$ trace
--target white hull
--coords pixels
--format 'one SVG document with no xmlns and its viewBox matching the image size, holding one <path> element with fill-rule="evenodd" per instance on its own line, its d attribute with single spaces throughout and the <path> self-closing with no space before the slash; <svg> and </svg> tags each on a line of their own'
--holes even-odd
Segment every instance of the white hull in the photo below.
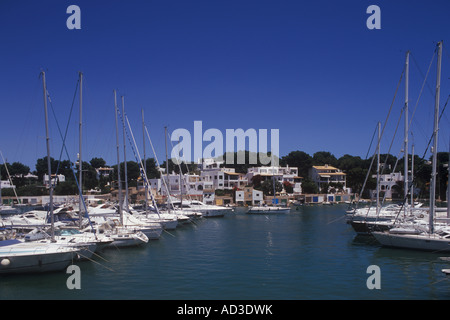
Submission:
<svg viewBox="0 0 450 320">
<path fill-rule="evenodd" d="M 247 213 L 252 214 L 258 214 L 277 213 L 288 213 L 290 212 L 290 208 L 288 207 L 278 207 L 263 206 L 259 207 L 251 207 L 247 212 Z"/>
<path fill-rule="evenodd" d="M 148 243 L 149 239 L 144 233 L 140 232 L 134 232 L 136 233 L 128 232 L 118 232 L 109 236 L 114 240 L 112 243 L 105 247 L 106 248 L 117 248 L 137 246 L 144 245 L 142 244 Z"/>
<path fill-rule="evenodd" d="M 378 242 L 384 246 L 420 250 L 429 251 L 450 252 L 450 238 L 445 238 L 435 234 L 409 234 L 399 233 L 393 234 L 386 232 L 373 232 L 372 235 L 376 238 Z"/>
<path fill-rule="evenodd" d="M 0 274 L 19 273 L 35 273 L 57 271 L 63 270 L 78 258 L 77 250 L 70 247 L 63 247 L 53 244 L 20 243 L 16 244 L 0 247 Z"/>
<path fill-rule="evenodd" d="M 202 214 L 202 217 L 223 217 L 227 213 L 231 211 L 232 209 L 227 208 L 219 206 L 213 205 L 204 204 L 204 203 L 200 201 L 190 200 L 183 200 L 182 204 L 182 208 L 180 209 L 182 213 L 187 215 L 189 211 L 190 212 L 198 212 Z M 177 208 L 180 204 L 179 200 L 171 203 Z"/>
</svg>

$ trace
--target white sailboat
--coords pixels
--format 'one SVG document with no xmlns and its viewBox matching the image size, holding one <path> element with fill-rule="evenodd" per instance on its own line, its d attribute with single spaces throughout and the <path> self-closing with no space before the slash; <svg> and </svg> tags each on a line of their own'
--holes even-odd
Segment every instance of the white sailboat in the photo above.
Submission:
<svg viewBox="0 0 450 320">
<path fill-rule="evenodd" d="M 55 242 L 53 208 L 53 188 L 51 180 L 50 149 L 48 127 L 47 96 L 45 77 L 45 73 L 41 72 L 43 83 L 44 104 L 45 114 L 46 139 L 47 151 L 47 161 L 49 177 L 50 203 L 51 227 L 51 241 L 35 242 L 25 242 L 15 239 L 1 241 L 0 246 L 0 273 L 24 273 L 37 272 L 58 271 L 65 268 L 75 259 L 79 258 L 80 247 L 62 244 Z"/>
<path fill-rule="evenodd" d="M 252 206 L 247 212 L 247 213 L 252 214 L 258 214 L 277 213 L 288 213 L 290 212 L 290 208 L 289 207 L 273 206 Z"/>
<path fill-rule="evenodd" d="M 63 270 L 73 262 L 74 260 L 79 258 L 79 249 L 75 247 L 49 243 L 22 242 L 16 239 L 0 241 L 0 274 L 21 273 L 31 273 L 42 272 L 59 271 Z"/>
<path fill-rule="evenodd" d="M 442 41 L 437 44 L 438 53 L 436 91 L 435 102 L 434 121 L 432 169 L 430 192 L 430 202 L 429 221 L 425 231 L 415 227 L 398 229 L 399 228 L 393 228 L 385 232 L 374 232 L 372 233 L 379 243 L 385 246 L 412 249 L 434 251 L 450 252 L 450 226 L 436 227 L 434 219 L 436 211 L 435 200 L 437 165 L 437 155 L 439 104 L 441 68 Z"/>
<path fill-rule="evenodd" d="M 114 107 L 115 111 L 116 133 L 117 160 L 118 166 L 118 186 L 119 190 L 118 194 L 119 206 L 118 205 L 119 213 L 119 218 L 118 225 L 111 224 L 110 221 L 105 223 L 101 225 L 101 231 L 106 233 L 115 240 L 110 246 L 120 247 L 124 247 L 140 245 L 147 243 L 150 239 L 138 228 L 127 228 L 124 223 L 124 217 L 122 197 L 122 188 L 120 178 L 120 165 L 119 146 L 118 123 L 118 110 L 116 96 L 116 92 L 114 89 Z M 122 98 L 122 106 L 123 104 L 123 96 Z M 96 228 L 100 231 L 99 227 Z M 125 203 L 128 203 L 127 199 Z"/>
<path fill-rule="evenodd" d="M 231 209 L 215 205 L 205 204 L 204 202 L 196 200 L 189 200 L 185 199 L 181 202 L 180 200 L 171 200 L 174 207 L 180 206 L 181 213 L 188 214 L 194 214 L 195 217 L 197 213 L 201 213 L 203 217 L 209 218 L 210 217 L 223 217 L 226 213 L 230 212 Z"/>
</svg>

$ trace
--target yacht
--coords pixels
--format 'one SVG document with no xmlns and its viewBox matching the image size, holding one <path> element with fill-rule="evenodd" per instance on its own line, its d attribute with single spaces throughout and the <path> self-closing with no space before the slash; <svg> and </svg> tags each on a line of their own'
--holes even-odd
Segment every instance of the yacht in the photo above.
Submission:
<svg viewBox="0 0 450 320">
<path fill-rule="evenodd" d="M 274 206 L 268 206 L 262 205 L 264 206 L 256 206 L 250 207 L 247 213 L 252 214 L 258 214 L 277 213 L 289 213 L 290 211 L 290 207 Z"/>
<path fill-rule="evenodd" d="M 185 213 L 188 212 L 200 212 L 203 217 L 223 217 L 227 213 L 231 211 L 231 209 L 215 205 L 209 205 L 197 200 L 184 200 L 182 202 L 178 200 L 176 201 L 172 201 L 173 206 L 176 208 L 181 206 L 180 210 Z"/>
<path fill-rule="evenodd" d="M 58 271 L 63 270 L 72 263 L 73 260 L 79 258 L 79 248 L 52 243 L 23 242 L 16 239 L 0 241 L 0 274 L 21 273 L 32 273 Z"/>
</svg>

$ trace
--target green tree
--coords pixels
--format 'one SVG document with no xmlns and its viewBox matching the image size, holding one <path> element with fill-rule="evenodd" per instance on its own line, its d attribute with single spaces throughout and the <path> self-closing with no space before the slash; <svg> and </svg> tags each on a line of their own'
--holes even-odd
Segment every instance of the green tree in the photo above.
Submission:
<svg viewBox="0 0 450 320">
<path fill-rule="evenodd" d="M 324 151 L 320 151 L 313 154 L 313 164 L 316 165 L 323 165 L 327 164 L 333 166 L 337 166 L 337 160 L 335 156 L 329 152 Z"/>
<path fill-rule="evenodd" d="M 148 158 L 145 160 L 146 166 L 146 174 L 148 179 L 160 178 L 160 173 L 157 168 L 156 164 L 156 160 L 153 158 Z"/>
<path fill-rule="evenodd" d="M 106 162 L 103 158 L 99 158 L 95 157 L 90 160 L 90 164 L 93 168 L 97 169 L 102 167 L 106 167 Z"/>
<path fill-rule="evenodd" d="M 38 177 L 38 181 L 43 181 L 43 178 L 44 174 L 48 174 L 47 156 L 44 157 L 39 159 L 38 158 L 35 166 L 36 170 L 36 174 Z M 52 174 L 56 173 L 58 166 L 58 162 L 54 158 L 50 157 L 51 170 Z"/>
<path fill-rule="evenodd" d="M 84 162 L 83 160 L 82 165 L 82 185 L 82 189 L 83 191 L 97 188 L 99 185 L 97 177 L 97 173 L 95 169 L 89 162 Z M 77 172 L 77 180 L 79 176 Z M 75 193 L 78 193 L 78 189 L 77 192 Z"/>
<path fill-rule="evenodd" d="M 298 175 L 304 178 L 308 177 L 310 168 L 312 167 L 313 159 L 310 155 L 302 151 L 293 151 L 288 154 L 289 155 L 283 156 L 280 160 L 280 165 L 283 166 L 297 167 L 298 169 Z"/>
<path fill-rule="evenodd" d="M 240 173 L 247 173 L 248 168 L 254 167 L 267 166 L 272 166 L 272 157 L 271 152 L 265 153 L 257 153 L 246 151 L 241 151 L 230 153 L 226 153 L 221 157 L 224 161 L 224 167 L 231 168 L 235 168 L 235 172 Z M 274 155 L 273 161 L 280 163 L 280 159 Z M 265 163 L 261 162 L 261 159 L 268 159 L 269 163 Z M 228 158 L 233 159 L 232 161 L 228 161 Z M 251 157 L 252 159 L 252 164 L 251 161 Z"/>
<path fill-rule="evenodd" d="M 261 186 L 261 190 L 262 190 L 264 195 L 274 196 L 274 186 L 275 188 L 275 193 L 283 191 L 282 190 L 282 185 L 280 182 L 272 180 L 273 179 L 268 179 L 264 181 Z"/>
<path fill-rule="evenodd" d="M 317 185 L 313 181 L 308 178 L 305 178 L 302 183 L 302 193 L 305 194 L 317 194 L 319 190 L 318 189 Z"/>
<path fill-rule="evenodd" d="M 283 182 L 283 187 L 286 192 L 286 193 L 291 194 L 293 193 L 293 186 L 290 182 L 286 181 Z"/>
<path fill-rule="evenodd" d="M 261 190 L 262 182 L 262 176 L 258 174 L 258 175 L 253 176 L 251 180 L 252 186 L 253 184 L 254 189 Z"/>
<path fill-rule="evenodd" d="M 70 181 L 63 181 L 65 182 L 60 182 L 56 185 L 54 189 L 55 195 L 71 195 L 78 194 L 79 192 L 78 188 L 74 182 Z"/>
</svg>

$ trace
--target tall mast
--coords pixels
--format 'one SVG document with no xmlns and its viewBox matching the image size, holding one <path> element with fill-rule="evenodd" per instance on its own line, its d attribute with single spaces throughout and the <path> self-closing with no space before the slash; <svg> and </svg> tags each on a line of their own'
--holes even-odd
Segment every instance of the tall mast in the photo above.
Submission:
<svg viewBox="0 0 450 320">
<path fill-rule="evenodd" d="M 414 181 L 414 144 L 414 140 L 411 147 L 411 172 L 412 182 Z M 411 211 L 413 207 L 414 209 L 414 187 L 413 183 L 411 183 L 411 189 L 410 193 L 411 193 L 410 197 L 411 201 L 410 206 L 411 204 Z"/>
<path fill-rule="evenodd" d="M 117 103 L 116 94 L 116 90 L 114 90 L 114 98 L 115 114 L 116 134 L 116 142 L 117 158 L 118 170 L 117 168 L 118 174 L 118 202 L 119 206 L 120 224 L 123 225 L 122 201 L 122 187 L 121 183 L 120 162 L 119 141 L 118 126 Z"/>
<path fill-rule="evenodd" d="M 433 233 L 434 229 L 433 220 L 434 219 L 435 201 L 437 166 L 437 149 L 438 133 L 439 109 L 440 89 L 441 67 L 442 42 L 438 42 L 437 72 L 436 87 L 435 101 L 434 124 L 433 144 L 432 171 L 431 181 L 430 196 L 430 202 L 429 225 L 429 232 Z"/>
<path fill-rule="evenodd" d="M 143 156 L 144 162 L 143 164 L 145 175 L 143 175 L 143 181 L 145 186 L 145 201 L 144 206 L 146 214 L 149 214 L 147 213 L 148 201 L 148 187 L 146 179 L 144 179 L 144 178 L 146 175 L 146 169 L 147 171 L 146 162 L 146 158 L 145 139 L 145 128 L 144 115 L 144 111 L 145 110 L 141 109 L 142 118 L 143 138 Z"/>
<path fill-rule="evenodd" d="M 183 200 L 183 189 L 185 186 L 185 184 L 181 182 L 185 180 L 184 179 L 181 166 L 180 163 L 181 163 L 180 159 L 178 159 L 178 164 L 180 175 L 180 210 L 182 210 Z M 180 142 L 181 137 L 179 135 L 179 141 L 178 145 L 180 145 L 181 141 Z M 189 170 L 188 169 L 187 174 L 189 174 Z M 179 158 L 179 153 L 178 152 L 178 156 Z M 188 190 L 186 187 L 186 191 Z"/>
<path fill-rule="evenodd" d="M 167 126 L 165 126 L 165 142 L 166 160 L 166 168 L 167 186 L 167 190 L 168 194 L 167 199 L 168 212 L 170 213 L 171 208 L 170 193 L 169 173 L 168 155 L 167 142 Z"/>
<path fill-rule="evenodd" d="M 406 214 L 406 207 L 407 209 L 408 200 L 407 196 L 408 196 L 409 183 L 408 174 L 408 117 L 408 98 L 409 76 L 409 51 L 406 52 L 405 73 L 405 101 L 404 114 L 405 118 L 404 133 L 404 189 L 405 211 Z"/>
<path fill-rule="evenodd" d="M 128 196 L 129 198 L 128 191 L 127 171 L 126 148 L 126 144 L 125 137 L 126 134 L 125 129 L 125 123 L 123 122 L 123 133 L 124 153 L 124 159 L 125 187 L 125 197 L 124 202 L 126 210 L 128 210 L 129 203 L 128 202 Z M 124 97 L 123 96 L 121 97 L 122 101 L 122 114 L 123 120 L 124 122 L 125 120 L 124 101 Z"/>
<path fill-rule="evenodd" d="M 48 121 L 47 98 L 47 94 L 45 77 L 45 73 L 43 70 L 41 73 L 43 81 L 44 106 L 45 114 L 46 137 L 47 157 L 47 165 L 49 181 L 49 195 L 50 199 L 49 204 L 50 208 L 51 226 L 51 242 L 55 242 L 54 226 L 53 205 L 53 188 L 51 176 L 51 172 L 50 149 L 49 132 L 48 127 Z"/>
<path fill-rule="evenodd" d="M 378 122 L 378 136 L 377 155 L 377 192 L 376 197 L 377 205 L 376 209 L 377 215 L 378 215 L 380 203 L 380 157 L 381 129 L 381 122 Z"/>
<path fill-rule="evenodd" d="M 84 204 L 82 189 L 82 82 L 83 76 L 82 72 L 79 72 L 80 87 L 79 108 L 79 182 L 80 186 L 79 205 L 79 225 L 81 228 L 83 213 L 82 215 L 83 207 L 83 202 Z"/>
<path fill-rule="evenodd" d="M 448 165 L 448 173 L 447 190 L 447 218 L 450 218 L 450 138 L 449 141 L 449 161 L 447 165 Z"/>
<path fill-rule="evenodd" d="M 1 189 L 2 191 L 1 180 L 1 168 L 0 170 L 0 208 L 3 204 L 2 197 Z"/>
<path fill-rule="evenodd" d="M 447 218 L 450 218 L 450 140 L 449 138 L 448 149 L 448 160 L 447 167 L 448 171 L 447 182 Z"/>
</svg>

